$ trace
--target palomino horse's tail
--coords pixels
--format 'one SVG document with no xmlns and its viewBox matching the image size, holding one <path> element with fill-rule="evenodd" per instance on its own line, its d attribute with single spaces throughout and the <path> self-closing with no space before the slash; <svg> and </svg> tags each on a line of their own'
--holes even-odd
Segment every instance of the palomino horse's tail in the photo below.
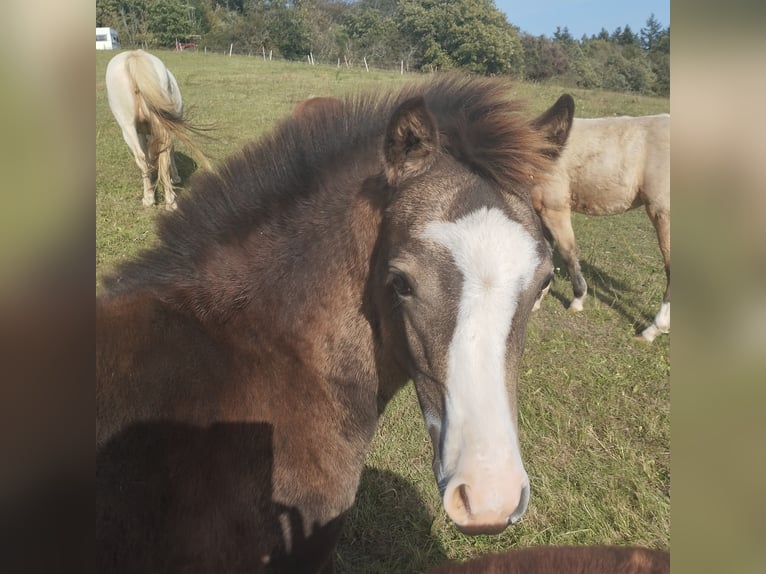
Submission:
<svg viewBox="0 0 766 574">
<path fill-rule="evenodd" d="M 197 133 L 201 130 L 189 124 L 184 117 L 177 86 L 167 71 L 165 77 L 159 80 L 150 60 L 142 57 L 140 53 L 132 53 L 126 60 L 125 65 L 135 96 L 135 116 L 137 123 L 147 124 L 151 134 L 147 162 L 151 164 L 156 157 L 156 166 L 158 179 L 163 186 L 166 194 L 174 192 L 170 172 L 174 137 L 184 143 L 191 151 L 195 158 L 204 169 L 212 170 L 211 163 L 193 140 L 190 134 Z"/>
</svg>

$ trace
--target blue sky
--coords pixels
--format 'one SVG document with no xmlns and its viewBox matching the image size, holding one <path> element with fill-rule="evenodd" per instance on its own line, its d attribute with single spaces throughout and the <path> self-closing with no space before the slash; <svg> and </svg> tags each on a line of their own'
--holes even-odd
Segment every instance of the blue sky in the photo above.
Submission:
<svg viewBox="0 0 766 574">
<path fill-rule="evenodd" d="M 627 23 L 634 33 L 638 33 L 652 13 L 664 29 L 670 25 L 670 0 L 494 0 L 499 10 L 505 13 L 509 22 L 524 31 L 536 36 L 541 34 L 552 37 L 557 27 L 568 27 L 570 34 L 576 39 L 580 39 L 583 34 L 590 36 L 599 33 L 602 27 L 611 33 L 618 27 L 624 27 Z"/>
</svg>

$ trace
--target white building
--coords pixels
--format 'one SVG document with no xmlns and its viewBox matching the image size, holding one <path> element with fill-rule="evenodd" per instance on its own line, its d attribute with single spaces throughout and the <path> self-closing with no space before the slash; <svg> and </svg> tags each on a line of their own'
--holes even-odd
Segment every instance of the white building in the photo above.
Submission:
<svg viewBox="0 0 766 574">
<path fill-rule="evenodd" d="M 120 43 L 117 31 L 112 28 L 104 27 L 96 27 L 96 50 L 111 50 L 120 48 Z"/>
</svg>

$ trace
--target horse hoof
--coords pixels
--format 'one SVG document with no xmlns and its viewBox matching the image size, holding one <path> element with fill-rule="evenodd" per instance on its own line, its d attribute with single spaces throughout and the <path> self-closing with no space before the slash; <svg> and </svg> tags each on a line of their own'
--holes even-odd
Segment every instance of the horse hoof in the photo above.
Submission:
<svg viewBox="0 0 766 574">
<path fill-rule="evenodd" d="M 175 202 L 170 203 L 166 204 L 165 209 L 168 211 L 173 211 L 177 209 L 177 203 Z"/>
<path fill-rule="evenodd" d="M 180 176 L 176 176 L 171 178 L 171 182 L 174 184 L 180 184 L 182 180 L 181 180 Z"/>
<path fill-rule="evenodd" d="M 575 300 L 569 305 L 568 310 L 572 312 L 579 312 L 583 311 L 583 302 L 579 300 Z"/>
<path fill-rule="evenodd" d="M 657 335 L 662 334 L 669 333 L 669 329 L 657 327 L 654 323 L 645 329 L 637 338 L 645 341 L 651 343 L 655 339 Z"/>
<path fill-rule="evenodd" d="M 142 202 L 143 206 L 146 207 L 151 207 L 154 205 L 154 201 L 148 201 L 145 199 L 143 199 Z"/>
</svg>

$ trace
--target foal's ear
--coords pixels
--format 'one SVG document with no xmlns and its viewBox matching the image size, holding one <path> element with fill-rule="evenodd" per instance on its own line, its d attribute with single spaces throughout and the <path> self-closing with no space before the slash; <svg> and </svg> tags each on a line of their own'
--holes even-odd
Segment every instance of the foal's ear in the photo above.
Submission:
<svg viewBox="0 0 766 574">
<path fill-rule="evenodd" d="M 537 118 L 530 123 L 537 129 L 542 132 L 544 136 L 554 147 L 549 153 L 553 158 L 558 157 L 568 138 L 573 120 L 575 106 L 573 97 L 569 94 L 563 94 L 554 105 Z"/>
<path fill-rule="evenodd" d="M 391 185 L 395 185 L 428 169 L 433 161 L 439 142 L 437 125 L 427 108 L 423 97 L 417 96 L 403 102 L 394 112 L 386 130 L 383 152 L 386 178 Z"/>
</svg>

